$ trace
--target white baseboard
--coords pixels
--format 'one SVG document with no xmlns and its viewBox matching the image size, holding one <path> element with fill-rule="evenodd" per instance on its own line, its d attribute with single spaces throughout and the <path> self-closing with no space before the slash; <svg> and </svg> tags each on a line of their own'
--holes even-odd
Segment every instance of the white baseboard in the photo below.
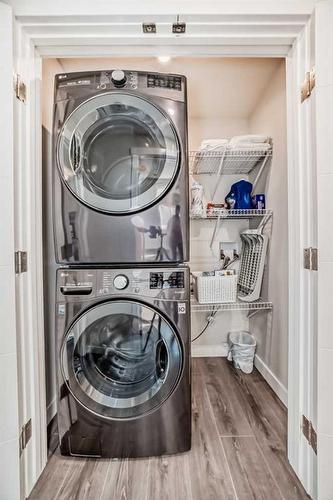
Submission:
<svg viewBox="0 0 333 500">
<path fill-rule="evenodd" d="M 49 404 L 47 407 L 47 413 L 46 411 L 47 417 L 47 425 L 48 425 L 56 414 L 57 413 L 57 409 L 56 398 L 54 398 Z"/>
<path fill-rule="evenodd" d="M 226 357 L 228 353 L 228 344 L 226 343 L 221 343 L 223 344 L 213 345 L 192 345 L 191 352 L 192 357 Z"/>
<path fill-rule="evenodd" d="M 258 355 L 255 355 L 255 366 L 260 373 L 270 386 L 285 406 L 287 407 L 288 399 L 288 392 L 282 383 L 281 383 L 270 369 L 262 360 Z"/>
</svg>

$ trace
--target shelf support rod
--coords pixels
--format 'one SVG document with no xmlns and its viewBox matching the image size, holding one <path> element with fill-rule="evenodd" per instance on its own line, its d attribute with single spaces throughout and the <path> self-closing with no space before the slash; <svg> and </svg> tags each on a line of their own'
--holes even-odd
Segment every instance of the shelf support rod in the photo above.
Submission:
<svg viewBox="0 0 333 500">
<path fill-rule="evenodd" d="M 227 151 L 226 147 L 221 158 L 218 170 L 217 169 L 216 177 L 217 177 L 214 191 L 212 197 L 212 201 L 214 201 L 215 196 L 221 180 L 221 174 L 223 166 L 225 155 Z"/>
<path fill-rule="evenodd" d="M 261 233 L 262 233 L 268 222 L 272 215 L 271 212 L 270 214 L 266 214 L 262 219 L 257 229 L 261 231 Z"/>
<path fill-rule="evenodd" d="M 264 311 L 268 312 L 266 311 L 270 311 L 268 310 L 263 308 L 261 309 L 257 309 L 252 312 L 250 312 L 247 314 L 247 318 L 250 319 L 255 316 L 258 312 Z"/>
<path fill-rule="evenodd" d="M 268 160 L 269 157 L 270 159 L 270 156 L 267 152 L 264 160 L 255 178 L 253 185 L 253 193 L 255 189 L 263 172 L 263 171 Z"/>
<path fill-rule="evenodd" d="M 210 249 L 212 249 L 215 239 L 218 227 L 219 227 L 220 222 L 221 218 L 221 214 L 219 214 L 216 220 L 216 222 L 214 228 L 213 233 L 210 244 Z"/>
</svg>

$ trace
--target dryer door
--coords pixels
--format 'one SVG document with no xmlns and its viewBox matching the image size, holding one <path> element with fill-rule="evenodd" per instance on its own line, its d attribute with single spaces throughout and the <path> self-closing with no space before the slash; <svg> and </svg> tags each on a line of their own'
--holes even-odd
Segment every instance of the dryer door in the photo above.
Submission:
<svg viewBox="0 0 333 500">
<path fill-rule="evenodd" d="M 96 96 L 79 105 L 66 120 L 60 133 L 57 145 L 57 162 L 60 173 L 66 185 L 79 200 L 94 209 L 111 214 L 125 214 L 138 211 L 153 204 L 165 194 L 176 177 L 180 162 L 179 142 L 174 127 L 163 111 L 147 100 L 134 94 L 122 92 L 111 92 Z"/>
<path fill-rule="evenodd" d="M 70 328 L 64 338 L 61 354 L 61 369 L 65 383 L 76 401 L 88 410 L 101 417 L 115 419 L 132 419 L 148 413 L 159 407 L 173 392 L 179 379 L 183 364 L 183 349 L 179 338 L 173 327 L 154 309 L 141 303 L 129 300 L 113 300 L 95 306 L 82 314 Z"/>
</svg>

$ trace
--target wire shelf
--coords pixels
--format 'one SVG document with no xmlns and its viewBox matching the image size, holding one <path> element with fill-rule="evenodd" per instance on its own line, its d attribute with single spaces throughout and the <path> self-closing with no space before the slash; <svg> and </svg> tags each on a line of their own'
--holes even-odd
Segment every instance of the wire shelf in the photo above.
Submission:
<svg viewBox="0 0 333 500">
<path fill-rule="evenodd" d="M 272 156 L 272 149 L 264 150 L 231 150 L 225 149 L 218 151 L 207 151 L 201 150 L 189 152 L 189 164 L 190 172 L 195 175 L 202 174 L 207 174 L 211 175 L 216 174 L 222 175 L 243 174 L 248 174 L 255 168 Z"/>
<path fill-rule="evenodd" d="M 273 303 L 268 301 L 264 301 L 260 299 L 256 301 L 252 302 L 247 302 L 237 301 L 233 303 L 223 303 L 199 304 L 196 299 L 192 296 L 191 303 L 191 308 L 192 312 L 211 312 L 212 310 L 225 311 L 250 311 L 269 310 L 273 310 Z"/>
<path fill-rule="evenodd" d="M 249 210 L 242 209 L 236 210 L 238 209 L 215 209 L 213 215 L 191 216 L 191 219 L 196 220 L 200 220 L 205 219 L 203 220 L 230 219 L 251 219 L 257 217 L 270 217 L 274 214 L 272 210 L 262 209 L 247 209 Z"/>
</svg>

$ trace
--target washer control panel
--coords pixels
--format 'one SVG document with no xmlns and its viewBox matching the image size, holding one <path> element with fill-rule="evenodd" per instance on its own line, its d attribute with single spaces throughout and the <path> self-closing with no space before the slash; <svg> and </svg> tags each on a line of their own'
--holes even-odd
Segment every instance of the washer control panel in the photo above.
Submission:
<svg viewBox="0 0 333 500">
<path fill-rule="evenodd" d="M 99 297 L 126 296 L 136 296 L 139 298 L 149 298 L 178 299 L 176 300 L 186 299 L 189 295 L 189 269 L 185 268 L 162 269 L 164 268 L 151 268 L 107 269 L 103 268 L 89 269 L 73 269 L 65 268 L 57 270 L 57 297 L 59 301 L 74 302 L 78 300 L 84 301 Z"/>
<path fill-rule="evenodd" d="M 149 282 L 150 289 L 161 289 L 180 288 L 184 288 L 184 272 L 181 271 L 177 272 L 168 273 L 164 272 L 158 272 L 150 273 Z"/>
</svg>

